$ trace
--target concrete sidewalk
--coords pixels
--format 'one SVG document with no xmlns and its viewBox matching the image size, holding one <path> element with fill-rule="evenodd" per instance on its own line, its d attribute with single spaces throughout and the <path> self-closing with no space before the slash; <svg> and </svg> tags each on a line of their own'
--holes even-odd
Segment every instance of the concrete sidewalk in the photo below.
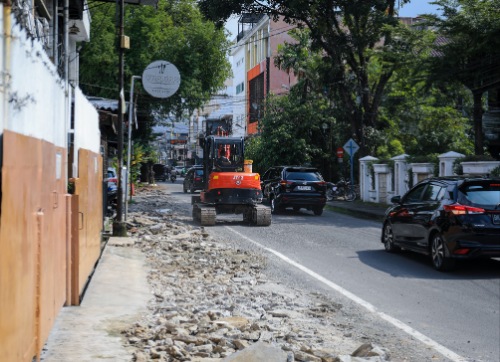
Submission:
<svg viewBox="0 0 500 362">
<path fill-rule="evenodd" d="M 41 360 L 47 362 L 66 362 L 70 361 L 91 362 L 103 360 L 108 361 L 131 361 L 132 354 L 124 348 L 121 332 L 139 318 L 141 314 L 146 312 L 146 306 L 151 297 L 151 293 L 147 279 L 148 270 L 143 253 L 139 249 L 126 246 L 133 242 L 131 238 L 110 237 L 85 293 L 80 306 L 64 307 L 58 316 L 41 356 Z"/>
</svg>

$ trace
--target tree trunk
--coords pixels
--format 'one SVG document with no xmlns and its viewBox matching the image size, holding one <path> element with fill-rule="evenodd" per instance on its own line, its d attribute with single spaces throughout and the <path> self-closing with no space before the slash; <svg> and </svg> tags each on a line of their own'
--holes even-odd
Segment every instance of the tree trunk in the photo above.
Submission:
<svg viewBox="0 0 500 362">
<path fill-rule="evenodd" d="M 473 94 L 474 107 L 473 112 L 474 138 L 475 136 L 474 147 L 476 155 L 483 155 L 484 153 L 483 131 L 482 122 L 483 109 L 482 108 L 482 99 L 483 91 L 474 91 Z"/>
</svg>

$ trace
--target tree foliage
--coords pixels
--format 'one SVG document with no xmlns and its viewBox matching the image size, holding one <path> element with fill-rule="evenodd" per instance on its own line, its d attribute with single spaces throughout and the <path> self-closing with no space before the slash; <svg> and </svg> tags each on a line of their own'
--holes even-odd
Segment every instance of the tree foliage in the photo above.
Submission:
<svg viewBox="0 0 500 362">
<path fill-rule="evenodd" d="M 499 88 L 500 84 L 500 3 L 496 0 L 438 0 L 433 3 L 438 5 L 442 11 L 442 16 L 427 15 L 427 24 L 434 26 L 442 37 L 441 41 L 435 43 L 437 57 L 431 58 L 434 79 L 449 82 L 459 82 L 470 90 L 474 98 L 474 107 L 473 118 L 475 141 L 475 154 L 484 154 L 482 122 L 482 96 L 486 91 Z"/>
<path fill-rule="evenodd" d="M 441 83 L 433 84 L 427 82 L 429 77 L 428 60 L 432 55 L 432 45 L 435 41 L 435 33 L 428 31 L 418 31 L 406 27 L 402 27 L 393 33 L 410 40 L 405 44 L 412 44 L 406 51 L 412 56 L 404 56 L 408 61 L 404 62 L 388 81 L 381 103 L 376 125 L 365 129 L 366 148 L 369 154 L 385 159 L 405 153 L 412 155 L 435 155 L 452 150 L 468 154 L 472 152 L 471 132 L 466 115 L 470 112 L 470 99 L 461 85 L 455 83 L 446 85 Z M 289 33 L 297 42 L 280 46 L 274 62 L 281 69 L 292 72 L 300 77 L 298 84 L 292 88 L 292 94 L 285 101 L 283 96 L 278 105 L 279 111 L 275 111 L 277 100 L 272 100 L 273 104 L 266 108 L 266 118 L 263 122 L 262 134 L 257 141 L 251 140 L 251 150 L 262 150 L 259 160 L 265 164 L 280 163 L 280 158 L 292 163 L 302 162 L 306 163 L 310 162 L 321 169 L 323 174 L 330 179 L 341 171 L 332 156 L 336 148 L 343 145 L 351 136 L 349 129 L 343 121 L 343 114 L 338 105 L 342 103 L 334 97 L 328 97 L 328 90 L 324 81 L 325 72 L 322 52 L 313 50 L 306 30 L 296 30 Z M 314 146 L 299 149 L 300 156 L 274 149 L 272 139 L 277 138 L 277 145 L 287 141 L 287 135 Z M 368 70 L 368 76 L 376 79 L 388 58 L 400 56 L 399 51 L 394 53 L 389 52 L 374 55 Z M 319 110 L 314 114 L 308 116 L 307 109 Z M 296 124 L 295 119 L 301 119 L 300 124 Z M 298 147 L 291 142 L 288 147 Z M 326 132 L 319 131 L 326 125 Z M 272 150 L 270 156 L 266 150 Z"/>
<path fill-rule="evenodd" d="M 326 81 L 330 97 L 335 97 L 343 114 L 342 119 L 348 121 L 351 134 L 355 135 L 361 145 L 362 153 L 366 150 L 364 133 L 365 127 L 375 127 L 379 107 L 386 84 L 396 69 L 412 55 L 405 51 L 407 47 L 405 38 L 394 39 L 391 32 L 399 26 L 395 14 L 395 0 L 333 0 L 329 1 L 309 0 L 286 1 L 278 0 L 264 2 L 243 0 L 229 2 L 225 0 L 200 0 L 200 8 L 208 18 L 218 21 L 224 21 L 232 14 L 239 14 L 245 12 L 263 14 L 268 14 L 275 19 L 281 16 L 288 23 L 309 29 L 312 50 L 321 50 L 324 62 L 328 65 L 328 71 L 323 77 Z M 377 78 L 369 77 L 369 66 L 374 55 L 378 53 L 384 53 L 389 47 L 392 54 L 399 53 L 399 56 L 386 57 Z"/>
<path fill-rule="evenodd" d="M 124 26 L 125 34 L 130 37 L 131 48 L 125 51 L 124 82 L 128 85 L 132 75 L 141 75 L 148 64 L 156 60 L 166 60 L 175 65 L 181 74 L 181 82 L 179 90 L 170 98 L 161 100 L 153 98 L 143 91 L 139 81 L 134 93 L 138 96 L 140 105 L 138 110 L 150 114 L 152 110 L 158 115 L 175 114 L 178 118 L 184 113 L 191 113 L 209 99 L 212 94 L 222 88 L 231 71 L 226 57 L 229 47 L 229 43 L 223 30 L 217 29 L 212 22 L 204 20 L 194 0 L 160 0 L 156 9 L 149 6 L 126 6 Z M 118 59 L 115 20 L 115 4 L 101 3 L 91 7 L 92 25 L 91 41 L 83 45 L 80 58 L 80 85 L 86 94 L 111 98 L 118 98 Z M 125 87 L 126 94 L 130 87 Z"/>
<path fill-rule="evenodd" d="M 314 94 L 304 101 L 299 88 L 295 87 L 290 94 L 279 96 L 270 96 L 266 103 L 266 112 L 259 124 L 260 131 L 258 135 L 247 140 L 246 157 L 253 159 L 257 171 L 264 172 L 267 168 L 278 164 L 299 165 L 312 165 L 322 169 L 326 159 L 330 157 L 327 151 L 328 147 L 329 136 L 324 129 L 324 125 L 329 127 L 335 125 L 335 119 L 331 116 L 330 103 L 328 99 L 320 95 Z"/>
</svg>

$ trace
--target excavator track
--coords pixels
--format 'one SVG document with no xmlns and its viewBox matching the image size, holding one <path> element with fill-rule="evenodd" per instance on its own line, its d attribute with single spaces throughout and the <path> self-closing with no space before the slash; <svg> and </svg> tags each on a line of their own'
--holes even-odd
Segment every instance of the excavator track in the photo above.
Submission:
<svg viewBox="0 0 500 362">
<path fill-rule="evenodd" d="M 193 205 L 193 209 L 192 214 L 193 218 L 195 221 L 199 221 L 202 226 L 211 226 L 215 225 L 216 219 L 216 212 L 215 207 L 206 205 L 194 204 Z"/>
<path fill-rule="evenodd" d="M 268 226 L 270 225 L 272 220 L 271 215 L 271 209 L 268 207 L 258 204 L 260 205 L 255 205 L 252 210 L 252 223 L 258 226 Z"/>
</svg>

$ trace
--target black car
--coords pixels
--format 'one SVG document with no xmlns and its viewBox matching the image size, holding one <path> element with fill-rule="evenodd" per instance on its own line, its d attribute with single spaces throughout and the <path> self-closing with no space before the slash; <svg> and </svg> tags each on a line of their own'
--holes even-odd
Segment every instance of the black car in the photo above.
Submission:
<svg viewBox="0 0 500 362">
<path fill-rule="evenodd" d="M 183 185 L 183 189 L 184 193 L 188 193 L 188 189 L 192 194 L 197 190 L 201 190 L 204 188 L 203 179 L 203 175 L 204 171 L 202 166 L 195 166 L 187 170 L 184 178 Z"/>
<path fill-rule="evenodd" d="M 321 215 L 326 203 L 326 183 L 317 169 L 312 167 L 294 166 L 276 166 L 267 170 L 261 178 L 261 185 L 264 198 L 270 203 L 272 213 L 276 213 L 289 207 L 296 211 L 302 208 L 313 211 L 315 215 Z"/>
<path fill-rule="evenodd" d="M 152 169 L 154 173 L 154 179 L 158 181 L 166 181 L 168 177 L 169 171 L 169 167 L 163 164 L 154 164 L 152 167 Z"/>
<path fill-rule="evenodd" d="M 381 240 L 387 252 L 393 252 L 404 249 L 422 253 L 431 256 L 432 263 L 435 269 L 443 271 L 452 269 L 458 260 L 476 258 L 500 257 L 500 179 L 488 178 L 439 177 L 424 180 L 417 184 L 402 197 L 396 196 L 390 200 L 395 205 L 387 209 L 383 224 Z"/>
</svg>

